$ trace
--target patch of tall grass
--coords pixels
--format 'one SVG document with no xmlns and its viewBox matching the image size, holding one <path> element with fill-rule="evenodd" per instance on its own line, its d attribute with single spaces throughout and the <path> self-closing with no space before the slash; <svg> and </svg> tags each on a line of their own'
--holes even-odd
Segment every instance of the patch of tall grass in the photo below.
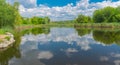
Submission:
<svg viewBox="0 0 120 65">
<path fill-rule="evenodd" d="M 75 22 L 75 27 L 84 27 L 97 28 L 120 28 L 120 23 L 78 23 L 76 24 Z"/>
<path fill-rule="evenodd" d="M 4 28 L 0 28 L 0 34 L 5 34 L 7 32 L 13 33 L 13 29 L 10 27 L 2 27 Z"/>
</svg>

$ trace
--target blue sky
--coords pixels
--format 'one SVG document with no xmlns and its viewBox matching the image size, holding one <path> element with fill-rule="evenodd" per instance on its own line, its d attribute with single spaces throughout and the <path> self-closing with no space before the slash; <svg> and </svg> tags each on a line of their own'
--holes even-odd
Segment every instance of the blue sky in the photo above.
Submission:
<svg viewBox="0 0 120 65">
<path fill-rule="evenodd" d="M 78 0 L 53 0 L 55 1 L 51 0 L 37 0 L 37 4 L 40 5 L 38 4 L 43 4 L 51 7 L 54 6 L 64 6 L 70 3 L 73 3 L 75 6 L 76 2 L 80 1 Z"/>
<path fill-rule="evenodd" d="M 42 4 L 50 7 L 57 6 L 64 6 L 70 3 L 73 3 L 74 7 L 75 6 L 77 1 L 78 2 L 81 0 L 37 0 L 37 5 Z M 88 2 L 92 3 L 101 2 L 105 0 L 91 0 Z M 119 0 L 112 0 L 114 2 Z"/>
</svg>

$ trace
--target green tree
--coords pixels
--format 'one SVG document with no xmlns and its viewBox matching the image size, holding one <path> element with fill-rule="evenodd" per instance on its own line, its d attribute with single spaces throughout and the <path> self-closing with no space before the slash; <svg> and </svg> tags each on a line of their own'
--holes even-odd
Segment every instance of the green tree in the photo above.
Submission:
<svg viewBox="0 0 120 65">
<path fill-rule="evenodd" d="M 45 17 L 44 20 L 47 25 L 50 21 L 50 18 L 49 17 Z"/>
<path fill-rule="evenodd" d="M 117 22 L 120 22 L 120 6 L 118 6 L 115 10 L 115 16 L 114 14 L 115 19 L 117 19 L 116 23 Z"/>
<path fill-rule="evenodd" d="M 13 5 L 15 6 L 8 4 L 10 3 L 6 3 L 6 0 L 0 0 L 0 28 L 8 26 L 10 27 L 14 27 L 15 21 L 17 17 L 18 20 L 18 14 L 20 19 L 20 16 L 18 10 L 18 6 Z"/>
<path fill-rule="evenodd" d="M 21 16 L 19 12 L 19 3 L 17 2 L 15 2 L 13 6 L 14 6 L 15 12 L 14 10 L 15 14 L 15 17 L 16 15 L 15 20 L 15 24 L 18 25 L 22 24 L 22 20 L 23 21 Z"/>
<path fill-rule="evenodd" d="M 96 23 L 101 23 L 105 22 L 109 23 L 114 22 L 119 22 L 120 21 L 119 16 L 120 12 L 120 8 L 119 10 L 120 7 L 114 8 L 112 7 L 105 7 L 105 8 L 98 10 L 96 10 L 93 14 L 93 21 Z"/>
<path fill-rule="evenodd" d="M 78 16 L 75 21 L 77 23 L 87 23 L 92 22 L 91 18 L 88 16 L 86 16 L 81 14 L 79 15 Z"/>
<path fill-rule="evenodd" d="M 33 24 L 38 24 L 38 18 L 36 17 L 35 17 L 31 18 L 32 25 Z"/>
<path fill-rule="evenodd" d="M 35 17 L 37 16 L 31 18 L 32 25 L 33 24 L 48 24 L 50 22 L 50 18 L 48 17 L 43 18 L 41 17 Z"/>
</svg>

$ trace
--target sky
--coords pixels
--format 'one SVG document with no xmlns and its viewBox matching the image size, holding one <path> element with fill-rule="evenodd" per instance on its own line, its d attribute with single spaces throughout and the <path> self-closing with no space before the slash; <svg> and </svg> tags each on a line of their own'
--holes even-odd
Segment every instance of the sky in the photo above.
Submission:
<svg viewBox="0 0 120 65">
<path fill-rule="evenodd" d="M 70 3 L 73 3 L 73 5 L 76 5 L 76 2 L 79 2 L 81 0 L 53 0 L 55 1 L 51 0 L 37 0 L 37 5 L 42 4 L 43 4 L 50 7 L 58 6 L 62 7 L 60 6 L 64 6 Z M 89 3 L 93 3 L 105 1 L 103 0 L 89 0 Z M 117 0 L 112 0 L 112 2 L 119 1 Z"/>
<path fill-rule="evenodd" d="M 83 14 L 88 16 L 92 16 L 92 15 L 95 10 L 103 8 L 108 6 L 115 7 L 120 6 L 120 0 L 8 0 L 6 1 L 12 4 L 16 1 L 18 1 L 20 4 L 19 11 L 21 15 L 21 16 L 26 17 L 31 17 L 36 16 L 43 17 L 47 16 L 51 18 L 50 19 L 54 21 L 67 20 L 72 20 L 76 18 L 79 14 Z"/>
</svg>

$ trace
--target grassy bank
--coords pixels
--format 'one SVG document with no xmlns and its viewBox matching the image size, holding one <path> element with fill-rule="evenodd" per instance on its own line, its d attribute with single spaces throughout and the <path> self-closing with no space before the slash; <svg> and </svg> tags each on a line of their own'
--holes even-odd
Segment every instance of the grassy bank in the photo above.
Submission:
<svg viewBox="0 0 120 65">
<path fill-rule="evenodd" d="M 39 27 L 48 27 L 46 28 L 55 27 L 74 27 L 74 24 L 72 23 L 66 24 L 68 23 L 62 24 L 64 23 L 52 23 L 54 22 L 47 24 L 40 24 L 36 25 L 32 24 L 22 25 L 17 26 L 19 25 L 15 26 L 15 29 L 19 30 L 23 30 L 32 28 Z"/>
<path fill-rule="evenodd" d="M 74 24 L 74 27 L 77 28 L 111 28 L 115 29 L 116 28 L 120 28 L 120 23 L 80 23 L 78 24 Z"/>
<path fill-rule="evenodd" d="M 120 30 L 119 27 L 120 29 L 120 23 L 78 23 L 80 24 L 72 23 L 59 23 L 51 22 L 53 23 L 46 24 L 32 25 L 34 24 L 24 25 L 15 26 L 15 28 L 18 32 L 21 31 L 34 28 L 37 27 L 45 28 L 58 27 L 65 27 L 79 29 L 86 29 L 99 30 Z"/>
<path fill-rule="evenodd" d="M 18 28 L 22 29 L 27 28 L 40 27 L 69 27 L 82 28 L 120 28 L 120 23 L 55 23 L 53 22 L 48 24 L 44 24 L 32 25 L 34 24 L 22 25 L 16 26 L 17 30 Z"/>
<path fill-rule="evenodd" d="M 8 32 L 13 33 L 13 29 L 11 28 L 6 27 L 4 28 L 0 28 L 0 34 L 6 34 L 6 32 Z"/>
</svg>

